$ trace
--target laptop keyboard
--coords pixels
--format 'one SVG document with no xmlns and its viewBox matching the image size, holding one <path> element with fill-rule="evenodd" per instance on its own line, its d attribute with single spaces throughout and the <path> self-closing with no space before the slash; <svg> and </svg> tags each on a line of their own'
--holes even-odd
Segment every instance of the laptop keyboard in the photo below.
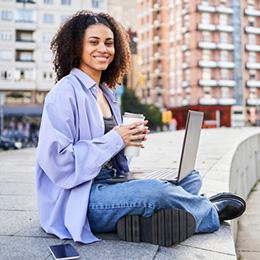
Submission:
<svg viewBox="0 0 260 260">
<path fill-rule="evenodd" d="M 144 179 L 157 179 L 172 180 L 177 178 L 178 172 L 178 168 L 173 168 L 175 169 L 161 169 L 148 173 L 144 176 Z"/>
</svg>

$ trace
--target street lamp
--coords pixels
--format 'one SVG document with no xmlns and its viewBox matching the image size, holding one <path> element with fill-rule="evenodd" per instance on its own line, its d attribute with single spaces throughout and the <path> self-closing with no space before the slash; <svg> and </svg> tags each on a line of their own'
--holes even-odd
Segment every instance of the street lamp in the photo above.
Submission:
<svg viewBox="0 0 260 260">
<path fill-rule="evenodd" d="M 6 96 L 5 93 L 0 92 L 0 126 L 1 124 L 0 133 L 0 137 L 3 133 L 4 127 L 4 118 L 3 105 L 4 105 L 6 100 Z"/>
</svg>

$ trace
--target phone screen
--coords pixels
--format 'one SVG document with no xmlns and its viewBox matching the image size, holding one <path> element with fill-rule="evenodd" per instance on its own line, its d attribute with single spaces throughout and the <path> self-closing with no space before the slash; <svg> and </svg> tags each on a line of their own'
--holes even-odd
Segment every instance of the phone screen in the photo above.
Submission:
<svg viewBox="0 0 260 260">
<path fill-rule="evenodd" d="M 64 260 L 75 259 L 79 258 L 79 254 L 77 252 L 73 247 L 71 244 L 62 244 L 60 245 L 53 245 L 49 246 L 49 248 L 54 258 L 58 260 Z"/>
</svg>

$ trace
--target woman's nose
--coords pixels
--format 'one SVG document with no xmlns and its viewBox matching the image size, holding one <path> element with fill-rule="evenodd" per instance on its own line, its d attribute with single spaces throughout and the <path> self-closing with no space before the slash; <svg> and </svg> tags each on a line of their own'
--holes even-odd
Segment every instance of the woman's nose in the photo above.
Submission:
<svg viewBox="0 0 260 260">
<path fill-rule="evenodd" d="M 100 43 L 99 48 L 98 46 L 98 51 L 102 52 L 106 52 L 107 51 L 106 47 L 104 43 Z"/>
</svg>

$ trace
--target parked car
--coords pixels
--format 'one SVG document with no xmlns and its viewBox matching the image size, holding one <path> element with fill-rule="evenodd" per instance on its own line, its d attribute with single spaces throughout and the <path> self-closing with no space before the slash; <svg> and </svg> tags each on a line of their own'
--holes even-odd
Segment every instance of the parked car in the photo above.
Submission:
<svg viewBox="0 0 260 260">
<path fill-rule="evenodd" d="M 22 145 L 20 142 L 15 142 L 10 140 L 3 137 L 0 137 L 0 149 L 5 150 L 9 150 L 20 149 Z"/>
</svg>

